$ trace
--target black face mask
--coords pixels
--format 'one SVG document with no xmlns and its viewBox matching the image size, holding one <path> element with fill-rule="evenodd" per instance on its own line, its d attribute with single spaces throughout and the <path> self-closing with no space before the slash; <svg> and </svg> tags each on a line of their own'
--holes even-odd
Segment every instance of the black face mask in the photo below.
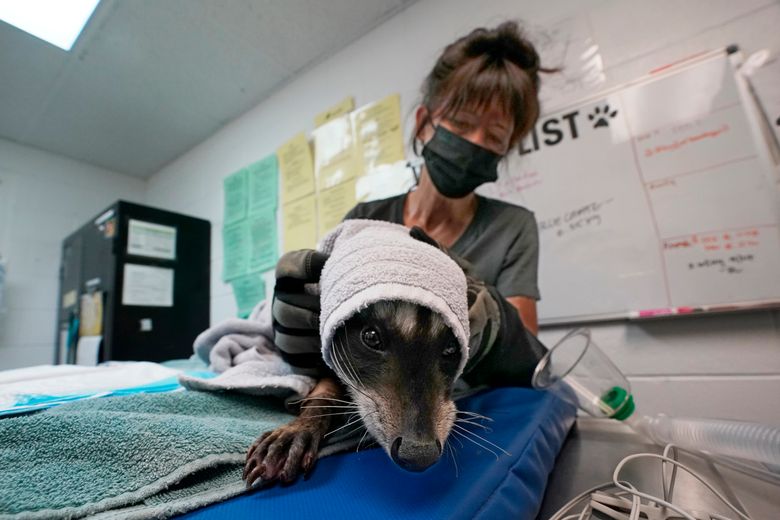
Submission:
<svg viewBox="0 0 780 520">
<path fill-rule="evenodd" d="M 435 129 L 434 137 L 423 147 L 422 153 L 429 175 L 437 190 L 446 197 L 453 198 L 461 198 L 472 192 L 483 183 L 496 181 L 497 177 L 497 166 L 502 156 L 471 142 L 439 125 Z"/>
</svg>

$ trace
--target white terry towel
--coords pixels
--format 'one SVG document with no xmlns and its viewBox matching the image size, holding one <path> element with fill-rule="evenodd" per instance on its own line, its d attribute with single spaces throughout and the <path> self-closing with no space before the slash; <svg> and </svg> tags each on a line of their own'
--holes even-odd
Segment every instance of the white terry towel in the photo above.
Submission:
<svg viewBox="0 0 780 520">
<path fill-rule="evenodd" d="M 209 368 L 220 375 L 212 378 L 205 378 L 184 374 L 178 376 L 179 381 L 186 389 L 204 391 L 223 391 L 230 390 L 255 395 L 271 395 L 283 397 L 289 402 L 305 397 L 313 388 L 316 382 L 313 378 L 295 373 L 288 363 L 284 361 L 273 343 L 273 333 L 270 301 L 263 300 L 256 306 L 247 320 L 230 318 L 206 330 L 197 337 L 194 344 L 194 351 L 202 360 L 210 363 Z"/>
<path fill-rule="evenodd" d="M 319 249 L 330 256 L 323 269 L 320 281 L 321 300 L 320 331 L 323 359 L 333 369 L 330 344 L 336 329 L 360 310 L 377 301 L 400 300 L 422 305 L 440 314 L 453 332 L 462 350 L 461 362 L 457 375 L 461 374 L 469 356 L 469 328 L 466 278 L 461 268 L 448 255 L 437 248 L 409 236 L 409 229 L 401 225 L 380 221 L 357 219 L 345 221 L 323 239 Z"/>
</svg>

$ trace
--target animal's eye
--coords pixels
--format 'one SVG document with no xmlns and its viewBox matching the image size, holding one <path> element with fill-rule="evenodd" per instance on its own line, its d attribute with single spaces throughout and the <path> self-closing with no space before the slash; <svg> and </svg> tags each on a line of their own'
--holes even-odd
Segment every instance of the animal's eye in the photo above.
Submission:
<svg viewBox="0 0 780 520">
<path fill-rule="evenodd" d="M 457 343 L 453 342 L 449 342 L 447 346 L 442 352 L 442 355 L 446 357 L 454 355 L 457 351 L 458 347 Z"/>
<path fill-rule="evenodd" d="M 371 327 L 366 327 L 361 333 L 361 339 L 364 344 L 368 347 L 376 350 L 381 348 L 381 340 L 380 336 L 378 332 L 375 328 Z"/>
</svg>

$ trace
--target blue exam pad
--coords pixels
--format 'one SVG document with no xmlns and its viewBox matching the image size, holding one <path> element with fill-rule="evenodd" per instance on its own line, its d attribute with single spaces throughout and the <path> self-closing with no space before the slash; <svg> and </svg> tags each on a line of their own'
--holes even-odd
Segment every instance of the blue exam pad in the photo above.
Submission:
<svg viewBox="0 0 780 520">
<path fill-rule="evenodd" d="M 476 427 L 470 429 L 510 453 L 506 455 L 476 438 L 477 441 L 499 453 L 498 458 L 485 449 L 465 440 L 450 439 L 456 455 L 457 471 L 447 447 L 439 463 L 422 473 L 409 473 L 397 467 L 381 449 L 371 449 L 326 457 L 319 460 L 309 480 L 300 479 L 291 486 L 278 486 L 252 491 L 235 498 L 191 512 L 180 517 L 192 520 L 247 518 L 258 519 L 302 518 L 375 519 L 532 519 L 537 515 L 548 479 L 558 453 L 575 418 L 575 408 L 546 393 L 522 388 L 505 388 L 486 391 L 459 401 L 458 408 L 492 417 L 495 422 L 484 422 L 492 431 Z"/>
</svg>

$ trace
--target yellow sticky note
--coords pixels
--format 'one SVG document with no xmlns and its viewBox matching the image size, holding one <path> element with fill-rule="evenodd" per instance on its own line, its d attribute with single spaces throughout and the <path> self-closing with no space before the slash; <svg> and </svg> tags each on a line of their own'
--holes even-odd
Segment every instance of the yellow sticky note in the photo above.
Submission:
<svg viewBox="0 0 780 520">
<path fill-rule="evenodd" d="M 347 212 L 355 206 L 356 202 L 355 190 L 356 180 L 352 179 L 319 193 L 318 209 L 319 219 L 319 238 L 321 238 L 339 224 L 343 219 Z"/>
<path fill-rule="evenodd" d="M 403 134 L 400 111 L 400 94 L 393 94 L 373 103 L 361 107 L 351 115 L 355 134 L 358 145 L 358 155 L 363 164 L 361 170 L 365 173 L 370 173 L 378 167 L 384 165 L 388 165 L 404 159 Z"/>
<path fill-rule="evenodd" d="M 316 115 L 314 120 L 315 124 L 315 128 L 320 126 L 334 118 L 347 114 L 353 110 L 355 106 L 355 101 L 353 96 L 349 96 L 340 101 L 339 103 Z"/>
<path fill-rule="evenodd" d="M 313 194 L 289 203 L 282 206 L 283 240 L 283 248 L 284 252 L 301 249 L 313 248 L 316 247 L 317 235 L 317 221 L 316 196 Z"/>
<path fill-rule="evenodd" d="M 281 146 L 277 151 L 282 185 L 281 190 L 282 202 L 286 203 L 310 194 L 314 192 L 314 187 L 313 165 L 310 147 L 304 133 L 301 132 Z"/>
<path fill-rule="evenodd" d="M 318 191 L 326 190 L 346 181 L 355 178 L 357 174 L 356 169 L 358 165 L 357 149 L 352 129 L 352 123 L 348 114 L 331 120 L 312 132 L 312 137 L 314 148 L 314 155 L 315 175 Z"/>
</svg>

